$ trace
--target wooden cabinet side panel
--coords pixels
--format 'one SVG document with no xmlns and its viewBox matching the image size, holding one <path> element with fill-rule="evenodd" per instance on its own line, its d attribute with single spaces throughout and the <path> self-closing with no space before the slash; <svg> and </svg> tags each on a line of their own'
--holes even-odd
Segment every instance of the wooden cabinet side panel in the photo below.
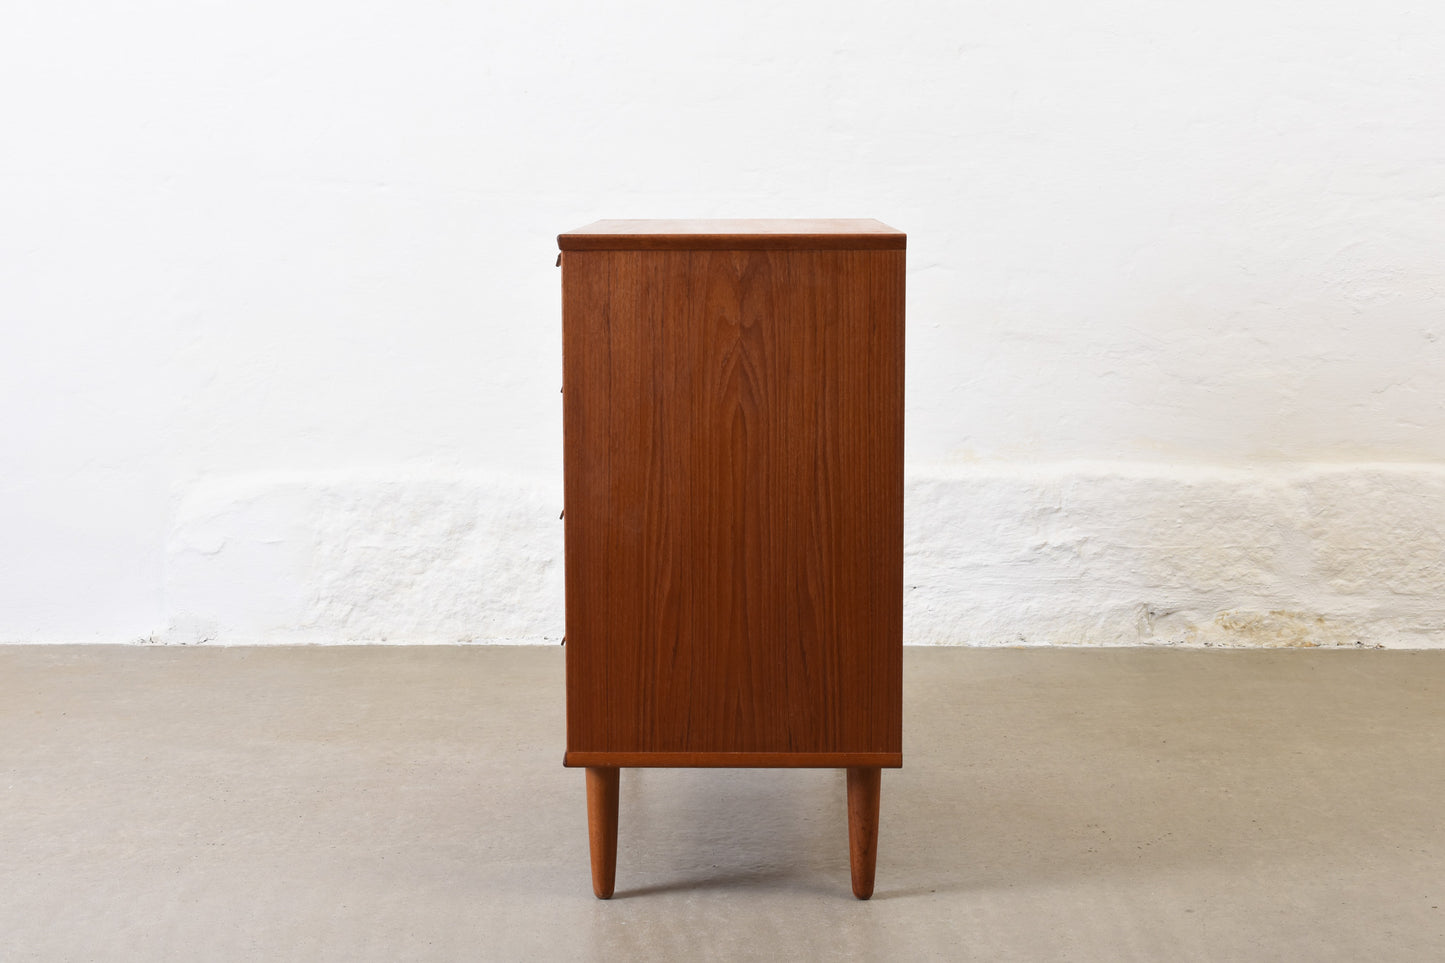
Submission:
<svg viewBox="0 0 1445 963">
<path fill-rule="evenodd" d="M 869 488 L 866 500 L 868 619 L 872 658 L 869 679 L 857 681 L 868 709 L 869 728 L 858 737 L 889 752 L 902 753 L 902 701 L 903 611 L 905 316 L 906 256 L 904 250 L 855 255 L 872 267 L 867 272 L 866 301 L 853 303 L 863 314 L 852 322 L 868 329 L 868 348 L 860 363 L 869 367 L 865 431 L 867 439 L 865 461 Z"/>
<path fill-rule="evenodd" d="M 568 746 L 574 752 L 901 752 L 903 251 L 680 252 L 568 252 L 564 260 L 564 399 L 566 503 Z"/>
<path fill-rule="evenodd" d="M 786 259 L 795 272 L 779 293 L 779 316 L 799 321 L 789 338 L 794 369 L 788 380 L 787 423 L 792 434 L 785 455 L 790 467 L 783 482 L 789 501 L 789 609 L 800 614 L 792 631 L 792 675 L 808 681 L 823 716 L 817 729 L 829 750 L 901 752 L 903 464 L 904 252 L 815 252 Z"/>
<path fill-rule="evenodd" d="M 569 251 L 561 260 L 563 297 L 563 433 L 564 437 L 565 607 L 567 738 L 568 749 L 595 747 L 602 723 L 608 716 L 612 661 L 606 657 L 605 628 L 610 619 L 607 569 L 607 425 L 610 373 L 608 346 L 610 316 L 608 255 Z"/>
<path fill-rule="evenodd" d="M 694 365 L 683 317 L 665 310 L 673 281 L 688 284 L 685 253 L 568 252 L 564 259 L 564 457 L 566 516 L 568 747 L 597 750 L 636 749 L 649 742 L 645 734 L 687 729 L 687 707 L 673 704 L 659 678 L 679 672 L 689 677 L 686 618 L 691 609 L 688 522 L 692 477 L 684 462 Z"/>
</svg>

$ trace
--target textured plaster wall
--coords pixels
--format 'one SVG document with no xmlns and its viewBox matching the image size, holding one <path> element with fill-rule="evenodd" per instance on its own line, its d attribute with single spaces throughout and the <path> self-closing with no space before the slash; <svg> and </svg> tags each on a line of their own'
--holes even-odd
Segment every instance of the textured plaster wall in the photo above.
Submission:
<svg viewBox="0 0 1445 963">
<path fill-rule="evenodd" d="M 914 471 L 907 489 L 905 634 L 910 642 L 998 644 L 1181 644 L 1293 646 L 1445 645 L 1445 523 L 1445 467 L 1313 466 L 1280 471 L 1075 464 Z M 176 512 L 167 551 L 166 599 L 173 619 L 162 641 L 560 641 L 561 531 L 554 485 L 503 475 L 434 475 L 387 471 L 234 476 L 190 488 Z"/>
<path fill-rule="evenodd" d="M 730 4 L 142 3 L 10 4 L 0 38 L 0 400 L 0 641 L 545 641 L 561 634 L 558 231 L 604 216 L 875 216 L 909 232 L 907 638 L 925 643 L 1445 644 L 1445 69 L 1445 7 L 1406 3 L 857 3 Z"/>
</svg>

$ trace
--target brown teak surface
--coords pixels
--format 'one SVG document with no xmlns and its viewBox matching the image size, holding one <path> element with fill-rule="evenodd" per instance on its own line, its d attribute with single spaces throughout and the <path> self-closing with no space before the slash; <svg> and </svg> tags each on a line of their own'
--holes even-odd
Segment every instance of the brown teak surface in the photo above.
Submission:
<svg viewBox="0 0 1445 963">
<path fill-rule="evenodd" d="M 718 765 L 753 754 L 747 765 L 786 764 L 778 754 L 811 754 L 816 766 L 901 764 L 902 475 L 904 252 L 900 250 L 570 250 L 563 256 L 567 729 L 568 765 Z"/>
<path fill-rule="evenodd" d="M 564 251 L 597 250 L 903 250 L 906 245 L 906 235 L 874 219 L 751 219 L 633 220 L 601 220 L 558 236 L 558 245 Z"/>
<path fill-rule="evenodd" d="M 881 788 L 881 770 L 875 767 L 849 767 L 847 771 L 847 798 L 851 886 L 856 899 L 871 899 L 875 885 L 879 815 Z"/>
<path fill-rule="evenodd" d="M 590 767 L 585 770 L 589 833 L 589 844 L 594 895 L 601 899 L 611 899 L 615 886 L 620 775 L 616 767 Z"/>
<path fill-rule="evenodd" d="M 602 766 L 636 768 L 739 768 L 754 767 L 777 768 L 842 768 L 860 766 L 895 768 L 901 767 L 901 752 L 822 752 L 746 752 L 568 751 L 565 762 L 569 766 Z"/>
</svg>

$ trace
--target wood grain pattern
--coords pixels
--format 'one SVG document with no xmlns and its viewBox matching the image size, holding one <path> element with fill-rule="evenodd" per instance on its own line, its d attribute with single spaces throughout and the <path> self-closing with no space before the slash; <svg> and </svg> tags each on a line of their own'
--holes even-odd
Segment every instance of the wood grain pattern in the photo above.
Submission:
<svg viewBox="0 0 1445 963">
<path fill-rule="evenodd" d="M 827 753 L 805 752 L 766 753 L 748 752 L 599 752 L 573 751 L 565 754 L 563 765 L 573 767 L 590 767 L 601 766 L 631 768 L 646 767 L 731 768 L 767 767 L 772 768 L 836 768 L 863 767 L 900 768 L 902 763 L 901 753 Z"/>
<path fill-rule="evenodd" d="M 607 250 L 903 250 L 906 246 L 906 235 L 876 220 L 868 219 L 759 219 L 737 220 L 715 219 L 711 220 L 601 220 L 558 236 L 558 247 L 564 251 Z"/>
<path fill-rule="evenodd" d="M 875 754 L 873 765 L 901 762 L 902 476 L 904 252 L 895 250 L 573 250 L 563 257 L 568 765 L 635 757 L 610 754 L 807 754 Z"/>
</svg>

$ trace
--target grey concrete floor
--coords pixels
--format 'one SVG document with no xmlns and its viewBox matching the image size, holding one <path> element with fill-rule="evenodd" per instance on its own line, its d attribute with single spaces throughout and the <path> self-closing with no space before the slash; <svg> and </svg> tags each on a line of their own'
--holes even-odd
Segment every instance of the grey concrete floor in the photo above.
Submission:
<svg viewBox="0 0 1445 963">
<path fill-rule="evenodd" d="M 849 896 L 843 776 L 837 771 L 624 771 L 617 898 L 603 903 L 590 896 L 582 773 L 563 769 L 562 651 L 552 649 L 461 647 L 222 648 L 0 647 L 0 960 L 568 960 L 573 959 L 1442 960 L 1445 948 L 1445 651 L 909 650 L 906 660 L 905 769 L 884 773 L 877 896 L 865 904 Z"/>
</svg>

